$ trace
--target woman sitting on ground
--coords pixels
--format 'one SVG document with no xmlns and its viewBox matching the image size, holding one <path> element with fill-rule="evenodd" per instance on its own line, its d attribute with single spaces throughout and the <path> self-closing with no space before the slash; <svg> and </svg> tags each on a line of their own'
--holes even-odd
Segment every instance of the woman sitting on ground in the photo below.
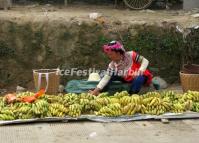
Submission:
<svg viewBox="0 0 199 143">
<path fill-rule="evenodd" d="M 129 94 L 137 94 L 140 90 L 143 85 L 148 85 L 151 83 L 152 79 L 152 75 L 148 69 L 147 71 L 147 69 L 149 62 L 148 60 L 134 51 L 130 51 L 126 52 L 123 46 L 120 42 L 116 41 L 113 41 L 103 46 L 103 50 L 106 55 L 108 56 L 111 61 L 109 65 L 106 73 L 97 86 L 94 90 L 90 91 L 90 93 L 97 96 L 99 93 L 105 91 L 105 90 L 111 83 L 113 81 L 118 80 L 116 81 L 121 81 L 127 83 L 131 83 L 130 89 L 129 90 Z"/>
</svg>

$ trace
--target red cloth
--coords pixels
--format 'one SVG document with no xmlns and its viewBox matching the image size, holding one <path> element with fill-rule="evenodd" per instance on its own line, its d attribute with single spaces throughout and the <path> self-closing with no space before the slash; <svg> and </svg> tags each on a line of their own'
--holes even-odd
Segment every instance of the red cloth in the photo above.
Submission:
<svg viewBox="0 0 199 143">
<path fill-rule="evenodd" d="M 128 72 L 126 76 L 124 78 L 125 81 L 129 82 L 133 80 L 134 78 L 132 75 L 133 72 L 138 71 L 141 65 L 140 63 L 136 61 L 139 55 L 135 52 L 133 51 L 132 53 L 133 63 L 130 70 L 128 70 Z M 150 85 L 151 84 L 153 75 L 151 73 L 148 69 L 146 70 L 145 70 L 143 75 L 147 77 L 146 85 Z"/>
</svg>

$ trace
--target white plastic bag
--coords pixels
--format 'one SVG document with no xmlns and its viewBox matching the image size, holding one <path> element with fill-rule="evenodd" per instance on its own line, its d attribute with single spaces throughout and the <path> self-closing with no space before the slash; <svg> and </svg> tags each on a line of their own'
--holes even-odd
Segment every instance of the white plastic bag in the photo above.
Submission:
<svg viewBox="0 0 199 143">
<path fill-rule="evenodd" d="M 154 77 L 152 80 L 153 84 L 158 84 L 160 90 L 161 89 L 166 89 L 168 86 L 167 82 L 165 80 L 158 76 Z"/>
</svg>

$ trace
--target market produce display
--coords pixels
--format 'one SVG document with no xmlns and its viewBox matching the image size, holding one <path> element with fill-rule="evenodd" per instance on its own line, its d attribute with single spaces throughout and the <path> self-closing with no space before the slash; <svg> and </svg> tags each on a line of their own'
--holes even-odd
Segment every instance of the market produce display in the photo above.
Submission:
<svg viewBox="0 0 199 143">
<path fill-rule="evenodd" d="M 21 100 L 17 100 L 11 103 L 6 100 L 6 96 L 0 97 L 0 120 L 5 120 L 28 119 L 40 118 L 51 117 L 61 117 L 70 116 L 76 118 L 82 115 L 92 115 L 110 117 L 116 117 L 124 115 L 131 116 L 135 114 L 140 114 L 159 115 L 170 112 L 173 113 L 182 113 L 188 111 L 199 112 L 199 92 L 193 91 L 189 91 L 183 94 L 178 94 L 172 91 L 158 92 L 149 92 L 145 94 L 141 95 L 130 95 L 125 91 L 116 93 L 112 96 L 107 93 L 102 93 L 98 96 L 94 96 L 88 93 L 75 94 L 73 93 L 53 95 L 47 95 L 45 94 L 39 97 L 33 102 L 22 102 Z M 16 96 L 17 98 L 21 98 L 34 95 L 34 93 L 29 92 L 17 93 Z"/>
</svg>

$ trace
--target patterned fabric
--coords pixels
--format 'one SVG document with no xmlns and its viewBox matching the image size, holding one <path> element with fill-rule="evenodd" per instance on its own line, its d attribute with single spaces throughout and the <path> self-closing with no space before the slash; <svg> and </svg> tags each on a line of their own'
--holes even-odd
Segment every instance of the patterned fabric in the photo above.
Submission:
<svg viewBox="0 0 199 143">
<path fill-rule="evenodd" d="M 133 75 L 132 77 L 132 73 L 139 70 L 141 66 L 141 62 L 139 61 L 142 61 L 143 57 L 139 55 L 135 52 L 132 52 L 132 57 L 133 65 L 132 63 L 130 70 L 129 68 L 127 75 L 123 78 L 127 81 L 131 81 L 134 80 Z M 151 84 L 153 75 L 152 75 L 148 69 L 145 70 L 143 75 L 147 77 L 147 79 L 146 84 L 149 85 Z"/>
<path fill-rule="evenodd" d="M 141 65 L 142 59 L 143 61 L 143 56 L 142 56 L 137 53 L 133 51 L 128 51 L 130 52 L 126 52 L 122 60 L 121 60 L 117 63 L 113 61 L 109 64 L 107 71 L 107 74 L 110 76 L 114 75 L 118 76 L 122 76 L 127 81 L 132 81 L 133 79 L 133 77 L 131 75 L 133 72 L 139 70 L 139 69 Z M 144 75 L 149 78 L 148 79 L 147 84 L 150 84 L 152 79 L 152 74 L 148 71 L 150 70 L 145 70 Z"/>
<path fill-rule="evenodd" d="M 122 60 L 121 60 L 117 63 L 113 61 L 109 64 L 107 71 L 107 74 L 110 76 L 114 75 L 113 74 L 121 76 L 125 76 L 126 75 L 129 68 L 131 68 L 132 63 L 133 65 L 132 56 L 132 51 L 128 52 L 126 52 Z"/>
</svg>

